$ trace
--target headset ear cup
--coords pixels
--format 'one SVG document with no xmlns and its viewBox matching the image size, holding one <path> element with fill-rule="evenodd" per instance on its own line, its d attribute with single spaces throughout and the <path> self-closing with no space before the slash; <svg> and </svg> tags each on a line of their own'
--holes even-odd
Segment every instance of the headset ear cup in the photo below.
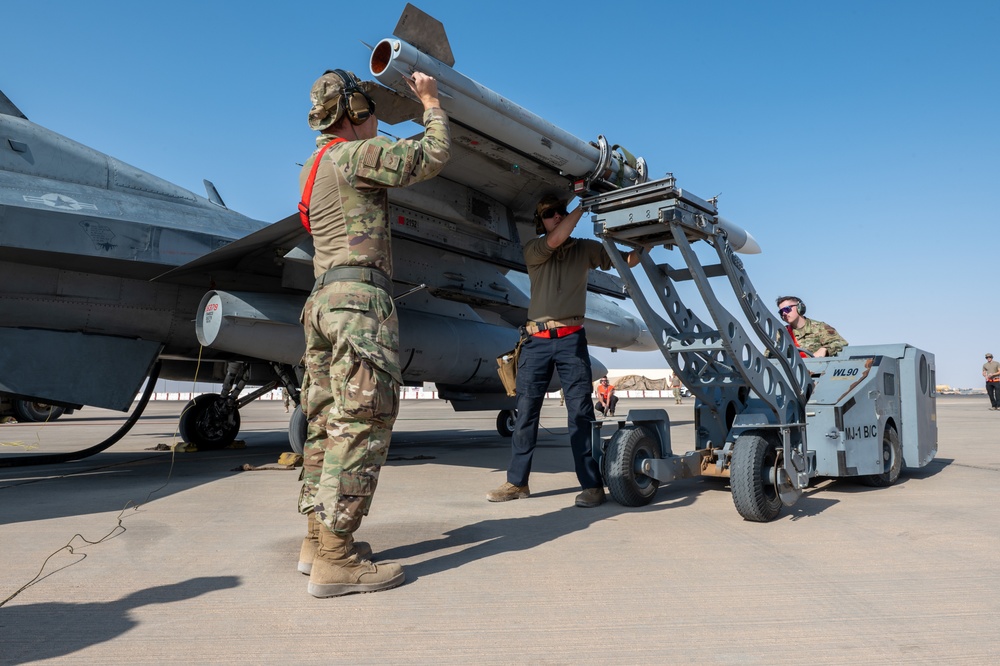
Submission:
<svg viewBox="0 0 1000 666">
<path fill-rule="evenodd" d="M 804 316 L 806 312 L 806 305 L 800 300 L 798 300 L 796 308 L 797 312 L 800 316 Z"/>
<path fill-rule="evenodd" d="M 356 125 L 362 124 L 371 116 L 368 100 L 361 94 L 356 92 L 349 95 L 345 93 L 345 97 L 344 101 L 349 120 Z"/>
</svg>

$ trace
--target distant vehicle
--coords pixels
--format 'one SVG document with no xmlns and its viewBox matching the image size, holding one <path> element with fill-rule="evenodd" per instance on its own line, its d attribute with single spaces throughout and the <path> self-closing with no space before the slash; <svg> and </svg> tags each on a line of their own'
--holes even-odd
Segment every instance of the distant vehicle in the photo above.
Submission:
<svg viewBox="0 0 1000 666">
<path fill-rule="evenodd" d="M 20 422 L 51 422 L 66 414 L 72 414 L 76 409 L 72 407 L 66 407 L 53 405 L 28 398 L 13 396 L 0 396 L 0 418 L 12 416 Z"/>
</svg>

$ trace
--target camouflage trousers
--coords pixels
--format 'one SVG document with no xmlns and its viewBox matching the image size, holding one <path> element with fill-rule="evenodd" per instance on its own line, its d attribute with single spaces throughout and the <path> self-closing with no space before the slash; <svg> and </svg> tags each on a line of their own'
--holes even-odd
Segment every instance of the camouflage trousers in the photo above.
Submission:
<svg viewBox="0 0 1000 666">
<path fill-rule="evenodd" d="M 398 412 L 401 377 L 398 358 L 398 322 L 391 295 L 373 285 L 357 282 L 333 282 L 313 292 L 304 307 L 302 317 L 306 340 L 305 369 L 301 403 L 308 422 L 299 505 L 300 513 L 312 511 L 328 529 L 341 534 L 354 533 L 369 511 L 381 468 L 388 454 L 392 428 Z"/>
</svg>

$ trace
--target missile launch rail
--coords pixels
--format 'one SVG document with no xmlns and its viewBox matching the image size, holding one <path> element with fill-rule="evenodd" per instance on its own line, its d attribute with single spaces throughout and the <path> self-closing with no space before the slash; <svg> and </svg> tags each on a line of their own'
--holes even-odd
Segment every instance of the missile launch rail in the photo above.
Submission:
<svg viewBox="0 0 1000 666">
<path fill-rule="evenodd" d="M 933 355 L 904 344 L 847 347 L 837 358 L 803 358 L 784 325 L 760 299 L 733 245 L 746 240 L 729 238 L 740 229 L 720 219 L 714 201 L 701 199 L 677 187 L 673 176 L 583 198 L 580 204 L 593 215 L 595 235 L 600 239 L 667 362 L 695 398 L 696 449 L 679 456 L 671 451 L 669 417 L 663 409 L 631 410 L 610 438 L 601 437 L 601 422 L 593 424 L 593 453 L 601 464 L 611 494 L 621 505 L 640 506 L 651 501 L 660 483 L 701 475 L 729 477 L 735 507 L 744 519 L 766 523 L 779 515 L 782 505 L 791 506 L 815 477 L 855 477 L 871 486 L 887 486 L 895 482 L 903 465 L 921 467 L 934 458 L 937 446 Z M 658 312 L 641 289 L 619 245 L 643 249 L 640 263 L 658 300 Z M 682 281 L 693 281 L 711 321 L 703 321 L 682 301 L 675 286 Z M 726 277 L 749 328 L 720 302 L 709 278 Z M 655 263 L 649 252 L 660 245 L 679 251 L 685 267 Z M 691 245 L 700 240 L 713 247 L 719 262 L 704 266 Z"/>
</svg>

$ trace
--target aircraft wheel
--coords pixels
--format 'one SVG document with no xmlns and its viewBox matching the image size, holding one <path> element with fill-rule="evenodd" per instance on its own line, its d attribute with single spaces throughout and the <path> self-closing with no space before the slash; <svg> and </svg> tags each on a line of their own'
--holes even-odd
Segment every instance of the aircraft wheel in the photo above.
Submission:
<svg viewBox="0 0 1000 666">
<path fill-rule="evenodd" d="M 308 420 L 301 407 L 302 406 L 296 406 L 292 413 L 289 423 L 288 432 L 288 437 L 290 446 L 293 452 L 303 456 L 305 443 L 307 439 Z"/>
<path fill-rule="evenodd" d="M 13 400 L 13 409 L 19 421 L 26 422 L 47 422 L 56 420 L 65 412 L 64 408 L 51 405 L 45 403 L 26 400 Z"/>
<path fill-rule="evenodd" d="M 224 448 L 233 442 L 240 429 L 240 415 L 238 410 L 234 409 L 230 412 L 223 407 L 224 400 L 219 394 L 204 394 L 195 398 L 186 405 L 181 415 L 179 425 L 179 434 L 184 441 L 197 447 L 202 450 L 211 450 Z"/>
<path fill-rule="evenodd" d="M 780 497 L 772 477 L 778 462 L 778 447 L 770 439 L 758 434 L 748 433 L 738 436 L 734 444 L 730 469 L 730 484 L 734 503 L 738 512 L 745 520 L 757 522 L 767 522 L 777 517 L 782 505 Z"/>
<path fill-rule="evenodd" d="M 882 446 L 883 474 L 865 475 L 858 477 L 859 481 L 866 485 L 874 487 L 887 487 L 893 485 L 899 478 L 902 466 L 902 450 L 898 435 L 893 425 L 887 425 L 884 432 Z"/>
<path fill-rule="evenodd" d="M 612 496 L 620 505 L 633 507 L 646 505 L 651 501 L 659 486 L 659 481 L 642 473 L 641 466 L 643 460 L 652 458 L 657 460 L 661 457 L 659 440 L 653 431 L 644 426 L 629 425 L 616 431 L 608 445 L 605 455 L 605 481 Z"/>
<path fill-rule="evenodd" d="M 497 432 L 504 438 L 512 437 L 513 434 L 517 416 L 517 410 L 511 409 L 509 410 L 504 410 L 499 413 L 496 422 Z"/>
</svg>

